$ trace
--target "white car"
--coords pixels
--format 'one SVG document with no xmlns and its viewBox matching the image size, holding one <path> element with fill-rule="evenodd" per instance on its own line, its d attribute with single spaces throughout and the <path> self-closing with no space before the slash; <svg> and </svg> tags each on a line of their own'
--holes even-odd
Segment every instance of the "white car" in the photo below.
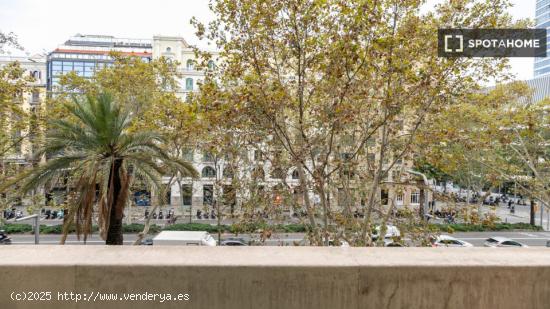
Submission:
<svg viewBox="0 0 550 309">
<path fill-rule="evenodd" d="M 399 230 L 396 226 L 390 225 L 386 225 L 385 239 L 391 239 L 395 237 L 400 237 L 401 235 L 400 231 Z M 377 240 L 379 236 L 381 228 L 381 226 L 380 225 L 375 227 L 375 230 L 372 236 L 373 240 Z"/>
<path fill-rule="evenodd" d="M 495 247 L 493 248 L 499 247 L 518 248 L 522 247 L 524 248 L 529 247 L 526 245 L 510 239 L 502 237 L 491 237 L 486 240 L 484 244 L 485 247 Z"/>
<path fill-rule="evenodd" d="M 433 240 L 432 246 L 435 247 L 472 247 L 474 246 L 470 243 L 466 242 L 447 235 L 441 235 L 437 237 Z"/>
</svg>

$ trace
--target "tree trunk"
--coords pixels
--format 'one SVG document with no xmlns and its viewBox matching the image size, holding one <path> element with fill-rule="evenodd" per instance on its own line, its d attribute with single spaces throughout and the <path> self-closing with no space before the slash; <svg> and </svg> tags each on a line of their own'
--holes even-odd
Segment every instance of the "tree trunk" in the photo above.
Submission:
<svg viewBox="0 0 550 309">
<path fill-rule="evenodd" d="M 106 245 L 123 245 L 123 235 L 122 231 L 123 219 L 123 212 L 125 201 L 120 200 L 125 198 L 122 193 L 123 189 L 123 180 L 121 176 L 122 164 L 122 159 L 114 159 L 113 166 L 109 179 L 109 183 L 113 186 L 113 196 L 110 207 L 110 218 L 106 241 Z"/>
<path fill-rule="evenodd" d="M 535 224 L 535 202 L 533 198 L 531 198 L 530 203 L 530 225 L 534 226 Z"/>
</svg>

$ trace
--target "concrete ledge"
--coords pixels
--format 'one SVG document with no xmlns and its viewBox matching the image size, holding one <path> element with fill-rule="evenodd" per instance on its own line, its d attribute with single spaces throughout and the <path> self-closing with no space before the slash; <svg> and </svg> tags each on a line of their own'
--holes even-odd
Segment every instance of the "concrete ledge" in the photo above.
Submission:
<svg viewBox="0 0 550 309">
<path fill-rule="evenodd" d="M 296 247 L 144 247 L 66 246 L 14 246 L 0 246 L 0 308 L 209 308 L 282 308 L 468 308 L 550 308 L 550 249 L 496 249 L 474 248 L 459 249 L 425 248 L 330 248 Z M 121 297 L 123 293 L 189 294 L 188 301 L 104 301 L 59 301 L 57 292 L 71 292 L 89 295 L 93 293 L 116 293 Z M 13 292 L 41 292 L 52 291 L 52 301 L 13 301 Z"/>
</svg>

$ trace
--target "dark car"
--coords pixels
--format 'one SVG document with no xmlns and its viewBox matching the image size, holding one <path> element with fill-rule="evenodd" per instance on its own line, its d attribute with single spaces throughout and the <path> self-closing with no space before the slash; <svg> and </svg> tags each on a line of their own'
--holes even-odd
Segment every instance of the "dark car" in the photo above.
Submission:
<svg viewBox="0 0 550 309">
<path fill-rule="evenodd" d="M 224 240 L 223 239 L 220 245 L 225 246 L 248 246 L 248 244 L 241 238 L 228 238 Z"/>
<path fill-rule="evenodd" d="M 153 245 L 153 239 L 149 238 L 145 239 L 144 238 L 141 242 L 141 245 Z"/>
</svg>

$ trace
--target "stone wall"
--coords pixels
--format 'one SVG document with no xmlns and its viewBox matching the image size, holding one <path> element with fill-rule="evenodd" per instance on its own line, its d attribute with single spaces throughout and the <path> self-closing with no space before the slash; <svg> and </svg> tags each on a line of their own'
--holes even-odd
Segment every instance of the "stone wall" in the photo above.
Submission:
<svg viewBox="0 0 550 309">
<path fill-rule="evenodd" d="M 284 309 L 405 308 L 452 308 L 485 309 L 550 308 L 550 249 L 489 249 L 479 248 L 457 249 L 423 248 L 324 248 L 302 247 L 154 247 L 58 246 L 0 246 L 0 309 L 21 308 L 129 308 L 133 309 L 148 308 L 261 309 L 265 308 Z M 131 297 L 129 293 L 136 293 L 135 299 L 144 298 L 149 294 L 188 295 L 189 300 L 159 302 L 160 296 L 154 301 L 119 301 L 58 300 L 58 292 L 81 293 L 80 297 L 96 296 L 100 293 L 117 293 L 117 297 Z M 21 292 L 52 292 L 51 301 L 13 301 Z"/>
</svg>

